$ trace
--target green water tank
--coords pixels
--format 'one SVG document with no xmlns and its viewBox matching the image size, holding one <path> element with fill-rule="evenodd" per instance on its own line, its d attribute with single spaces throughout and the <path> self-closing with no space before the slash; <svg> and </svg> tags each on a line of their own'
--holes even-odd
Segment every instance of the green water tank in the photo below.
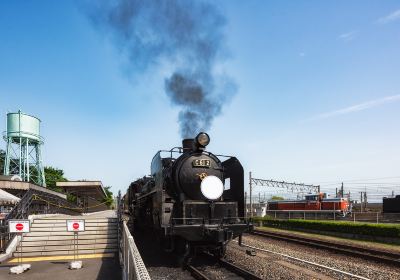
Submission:
<svg viewBox="0 0 400 280">
<path fill-rule="evenodd" d="M 36 117 L 25 114 L 20 111 L 16 113 L 7 113 L 7 126 L 6 137 L 12 138 L 14 142 L 19 142 L 19 138 L 28 138 L 29 142 L 38 143 L 42 143 L 42 138 L 40 135 L 40 119 L 36 118 Z"/>
</svg>

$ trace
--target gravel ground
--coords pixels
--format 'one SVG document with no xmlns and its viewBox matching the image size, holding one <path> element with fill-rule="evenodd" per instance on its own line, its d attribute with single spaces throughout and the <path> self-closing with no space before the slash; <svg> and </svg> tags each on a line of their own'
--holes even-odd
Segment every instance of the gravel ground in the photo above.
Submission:
<svg viewBox="0 0 400 280">
<path fill-rule="evenodd" d="M 341 270 L 371 279 L 400 279 L 400 268 L 379 263 L 362 259 L 334 253 L 328 251 L 316 249 L 301 245 L 255 236 L 246 235 L 243 239 L 243 243 L 253 246 L 281 253 Z M 306 264 L 270 253 L 257 251 L 257 256 L 250 256 L 245 253 L 246 247 L 239 247 L 236 243 L 231 242 L 227 251 L 227 260 L 252 271 L 256 274 L 266 279 L 350 279 L 356 279 L 339 273 L 316 267 L 310 264 Z"/>
</svg>

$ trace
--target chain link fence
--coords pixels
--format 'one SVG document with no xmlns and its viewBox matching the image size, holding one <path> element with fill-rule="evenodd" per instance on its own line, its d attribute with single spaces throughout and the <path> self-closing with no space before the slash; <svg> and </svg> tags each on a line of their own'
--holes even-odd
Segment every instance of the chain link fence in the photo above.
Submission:
<svg viewBox="0 0 400 280">
<path fill-rule="evenodd" d="M 370 212 L 354 212 L 343 215 L 343 213 L 331 211 L 303 211 L 299 210 L 295 211 L 278 211 L 268 210 L 264 213 L 266 217 L 276 219 L 293 219 L 316 220 L 322 220 L 345 221 L 359 222 L 378 223 L 400 223 L 400 213 L 392 213 Z"/>
</svg>

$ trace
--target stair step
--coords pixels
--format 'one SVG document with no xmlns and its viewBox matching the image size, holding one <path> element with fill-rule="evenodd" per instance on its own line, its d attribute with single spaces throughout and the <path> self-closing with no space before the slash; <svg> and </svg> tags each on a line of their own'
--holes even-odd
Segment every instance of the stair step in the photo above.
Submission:
<svg viewBox="0 0 400 280">
<path fill-rule="evenodd" d="M 68 234 L 70 235 L 50 235 L 30 236 L 24 236 L 23 241 L 24 242 L 41 241 L 50 240 L 48 241 L 63 240 L 73 240 L 73 234 Z M 92 234 L 87 235 L 83 235 L 79 234 L 78 240 L 92 240 L 111 239 L 115 239 L 117 238 L 117 234 L 100 234 L 90 235 Z"/>
<path fill-rule="evenodd" d="M 71 245 L 64 245 L 44 246 L 23 246 L 22 251 L 23 252 L 50 252 L 55 251 L 70 250 L 74 250 L 74 246 L 70 244 Z M 116 243 L 112 244 L 95 244 L 83 245 L 79 245 L 79 250 L 96 249 L 113 249 L 118 247 Z M 17 251 L 21 251 L 21 247 L 17 247 Z"/>
<path fill-rule="evenodd" d="M 74 220 L 72 219 L 80 220 L 84 219 L 86 223 L 106 223 L 104 222 L 111 223 L 117 223 L 117 219 L 111 218 L 92 218 L 76 217 L 72 217 L 70 218 L 66 218 L 62 219 L 58 218 L 35 219 L 34 222 L 35 223 L 48 223 L 46 224 L 53 223 L 66 223 L 66 220 Z"/>
<path fill-rule="evenodd" d="M 62 240 L 31 240 L 29 241 L 23 240 L 23 246 L 24 248 L 30 246 L 43 246 L 64 245 L 70 245 L 74 243 L 74 239 L 66 239 Z M 118 242 L 118 238 L 104 238 L 100 239 L 79 239 L 78 242 L 79 245 L 100 244 L 113 244 Z"/>
<path fill-rule="evenodd" d="M 29 237 L 38 236 L 44 236 L 52 234 L 50 235 L 54 236 L 73 236 L 74 234 L 74 232 L 61 231 L 47 232 L 49 231 L 43 232 L 37 232 L 33 231 L 31 232 L 26 234 L 25 236 Z M 92 235 L 108 235 L 117 234 L 117 230 L 86 230 L 88 231 L 80 232 L 79 231 L 79 236 Z"/>
<path fill-rule="evenodd" d="M 46 256 L 52 256 L 73 255 L 75 254 L 74 250 L 62 250 L 58 251 L 48 251 L 28 252 L 22 252 L 22 257 Z M 78 254 L 94 254 L 107 253 L 111 253 L 118 252 L 118 248 L 112 248 L 108 249 L 91 249 L 83 250 L 79 249 Z M 16 252 L 12 254 L 15 257 L 19 257 L 21 253 L 17 252 Z"/>
</svg>

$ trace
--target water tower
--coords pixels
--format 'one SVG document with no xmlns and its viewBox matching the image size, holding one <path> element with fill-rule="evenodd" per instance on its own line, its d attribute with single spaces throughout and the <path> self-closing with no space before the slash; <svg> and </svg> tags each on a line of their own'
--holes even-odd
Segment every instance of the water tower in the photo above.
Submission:
<svg viewBox="0 0 400 280">
<path fill-rule="evenodd" d="M 7 113 L 7 126 L 4 138 L 7 144 L 6 149 L 6 156 L 4 168 L 4 175 L 19 175 L 23 181 L 30 181 L 38 185 L 45 186 L 44 168 L 43 167 L 41 155 L 41 146 L 43 143 L 43 139 L 40 135 L 40 119 L 23 113 L 20 111 L 16 113 Z"/>
</svg>

